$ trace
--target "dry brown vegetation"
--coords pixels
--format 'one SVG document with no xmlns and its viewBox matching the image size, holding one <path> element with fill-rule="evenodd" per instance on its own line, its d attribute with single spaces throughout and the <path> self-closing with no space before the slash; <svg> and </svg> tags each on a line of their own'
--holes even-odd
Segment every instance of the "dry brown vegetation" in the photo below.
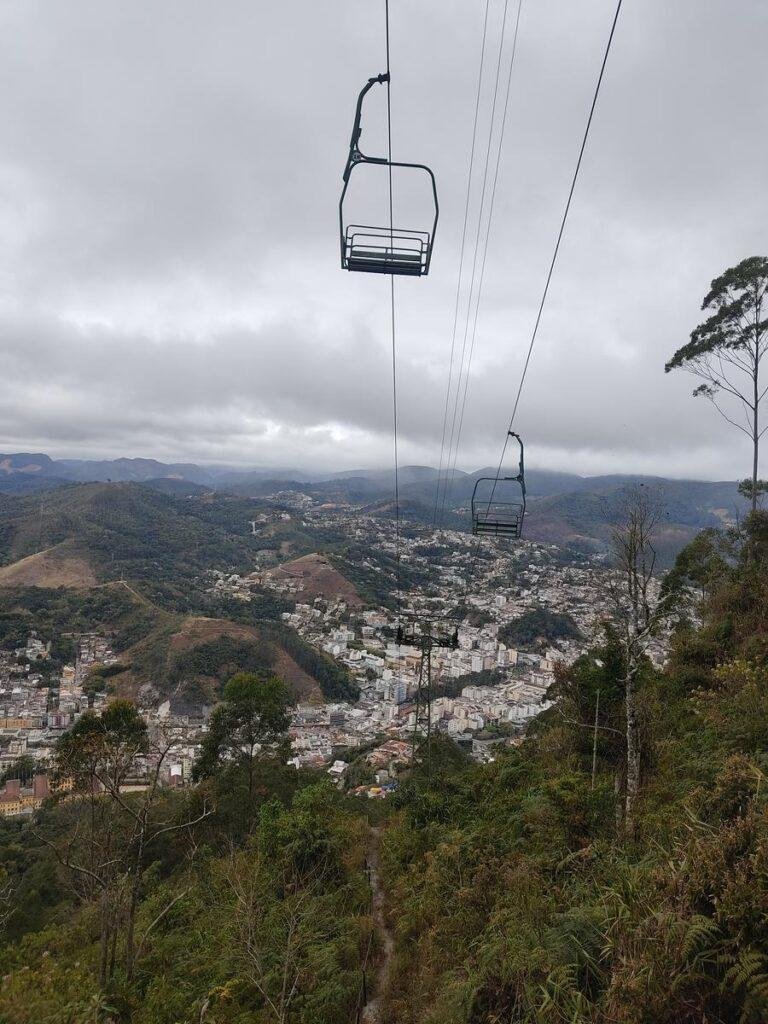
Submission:
<svg viewBox="0 0 768 1024">
<path fill-rule="evenodd" d="M 120 692 L 126 696 L 134 696 L 142 682 L 158 682 L 151 670 L 143 671 L 142 666 L 159 668 L 159 676 L 168 676 L 180 657 L 200 647 L 225 637 L 240 643 L 259 645 L 264 640 L 258 627 L 245 625 L 222 619 L 191 616 L 172 626 L 167 623 L 125 653 L 124 660 L 134 666 L 133 670 L 120 677 Z M 295 660 L 278 644 L 269 641 L 274 657 L 270 669 L 286 683 L 298 699 L 323 699 L 317 682 L 297 664 Z"/>
<path fill-rule="evenodd" d="M 66 587 L 71 588 L 86 588 L 97 584 L 97 579 L 92 567 L 86 558 L 76 552 L 67 541 L 58 545 L 33 554 L 0 568 L 0 587 L 21 587 L 28 586 L 46 588 Z"/>
<path fill-rule="evenodd" d="M 364 603 L 353 584 L 337 571 L 324 555 L 313 553 L 288 562 L 271 571 L 272 578 L 278 580 L 294 580 L 301 584 L 297 596 L 299 600 L 310 601 L 319 596 L 330 599 L 341 598 L 353 607 L 360 607 Z"/>
</svg>

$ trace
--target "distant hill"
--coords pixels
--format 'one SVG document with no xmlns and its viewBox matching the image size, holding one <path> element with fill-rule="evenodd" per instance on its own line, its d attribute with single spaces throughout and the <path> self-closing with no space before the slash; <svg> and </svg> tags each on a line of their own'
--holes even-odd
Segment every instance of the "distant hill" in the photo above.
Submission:
<svg viewBox="0 0 768 1024">
<path fill-rule="evenodd" d="M 557 544 L 585 554 L 601 553 L 608 549 L 613 524 L 617 519 L 620 491 L 604 496 L 577 492 L 530 502 L 524 533 L 529 539 Z M 656 544 L 660 566 L 670 565 L 675 556 L 703 527 L 720 525 L 716 517 L 702 512 L 700 525 L 696 526 L 675 520 L 671 512 L 662 513 L 662 520 L 656 535 Z"/>
<path fill-rule="evenodd" d="M 324 478 L 324 473 L 314 477 L 292 469 L 240 469 L 228 466 L 201 466 L 190 463 L 164 463 L 153 459 L 139 458 L 120 458 L 112 460 L 87 460 L 71 459 L 55 460 L 43 453 L 0 453 L 0 491 L 9 493 L 40 488 L 45 480 L 49 486 L 57 486 L 63 482 L 127 482 L 144 483 L 166 480 L 186 481 L 209 488 L 217 486 L 256 483 L 265 478 L 304 481 Z"/>
<path fill-rule="evenodd" d="M 524 535 L 530 539 L 553 543 L 587 553 L 604 552 L 628 486 L 640 485 L 657 494 L 662 510 L 662 524 L 659 534 L 659 553 L 663 563 L 668 564 L 678 551 L 702 529 L 733 522 L 747 511 L 747 503 L 738 495 L 735 482 L 682 481 L 662 478 L 625 475 L 588 477 L 532 470 L 526 473 L 528 506 Z M 441 524 L 450 528 L 470 528 L 469 506 L 476 480 L 484 476 L 495 477 L 495 469 L 485 469 L 472 474 L 457 474 L 451 482 Z M 433 520 L 435 480 L 428 484 L 415 481 L 399 486 L 402 517 L 429 523 Z M 389 516 L 394 515 L 394 501 L 391 492 L 365 504 L 367 514 Z"/>
<path fill-rule="evenodd" d="M 119 459 L 108 461 L 54 460 L 42 453 L 0 454 L 0 496 L 29 494 L 33 504 L 47 490 L 54 492 L 53 505 L 61 504 L 62 482 L 71 480 L 142 484 L 169 498 L 204 500 L 212 491 L 238 499 L 261 499 L 286 491 L 298 491 L 319 501 L 353 505 L 370 515 L 393 516 L 394 475 L 392 470 L 358 470 L 327 474 L 267 469 L 242 470 L 224 466 L 201 467 L 191 463 L 166 464 L 152 459 Z M 628 485 L 640 483 L 659 492 L 665 507 L 665 558 L 669 558 L 700 529 L 732 521 L 746 510 L 746 504 L 737 494 L 735 482 L 688 481 L 620 474 L 589 477 L 530 468 L 526 475 L 530 512 L 525 528 L 527 536 L 589 551 L 603 551 L 617 503 Z M 402 466 L 398 476 L 401 516 L 426 525 L 433 521 L 438 473 L 429 466 Z M 441 481 L 441 494 L 446 493 L 444 525 L 456 529 L 469 528 L 468 504 L 477 478 L 495 475 L 495 467 L 471 473 L 456 470 L 447 485 Z M 182 532 L 180 521 L 161 531 L 165 537 L 176 535 L 195 563 L 205 564 L 205 551 L 215 548 L 218 559 L 231 540 L 213 531 L 206 537 L 190 522 Z M 153 505 L 153 517 L 188 516 L 190 508 Z M 56 530 L 45 536 L 49 546 L 69 538 L 70 534 Z M 311 537 L 292 550 L 293 556 L 313 551 Z M 27 545 L 23 555 L 40 549 L 40 544 Z M 242 528 L 247 506 L 244 500 L 238 531 Z M 0 558 L 4 554 L 0 537 Z"/>
<path fill-rule="evenodd" d="M 64 631 L 97 629 L 112 636 L 126 669 L 114 678 L 118 691 L 134 693 L 149 683 L 159 695 L 194 704 L 215 699 L 220 682 L 239 669 L 263 669 L 276 672 L 290 684 L 297 697 L 350 698 L 357 692 L 346 671 L 304 643 L 293 629 L 278 622 L 281 612 L 292 605 L 255 587 L 248 602 L 210 594 L 205 569 L 233 569 L 243 574 L 257 567 L 265 553 L 275 560 L 313 551 L 318 541 L 281 519 L 254 537 L 249 526 L 258 505 L 233 495 L 200 493 L 186 485 L 183 496 L 161 492 L 151 485 L 131 483 L 68 484 L 38 495 L 0 495 L 0 646 L 17 647 L 32 628 L 54 640 Z M 362 603 L 353 584 L 318 555 L 312 585 L 346 595 L 352 603 Z"/>
<path fill-rule="evenodd" d="M 314 677 L 302 669 L 283 646 L 269 638 L 258 625 L 246 625 L 228 620 L 191 616 L 168 623 L 161 618 L 156 628 L 121 654 L 121 662 L 128 667 L 119 677 L 119 690 L 123 695 L 135 697 L 143 687 L 151 687 L 161 699 L 172 698 L 176 706 L 198 707 L 201 703 L 212 703 L 218 698 L 221 685 L 236 672 L 245 670 L 275 672 L 287 683 L 296 698 L 322 700 L 321 688 Z"/>
<path fill-rule="evenodd" d="M 298 516 L 276 517 L 254 534 L 250 526 L 256 514 L 272 506 L 224 492 L 211 492 L 187 484 L 180 495 L 151 484 L 121 483 L 66 484 L 48 492 L 32 495 L 0 495 L 0 585 L 57 586 L 81 586 L 123 579 L 141 583 L 143 592 L 181 612 L 189 609 L 190 594 L 201 587 L 206 569 L 231 570 L 242 574 L 328 549 L 343 557 L 350 541 L 343 532 L 308 526 Z M 332 590 L 360 603 L 358 592 L 345 575 L 327 564 L 317 577 L 333 583 Z"/>
<path fill-rule="evenodd" d="M 255 546 L 248 538 L 247 520 L 251 509 L 236 501 L 209 503 L 200 498 L 196 503 L 159 492 L 152 488 L 129 483 L 68 484 L 40 495 L 16 497 L 0 496 L 0 564 L 8 564 L 66 542 L 73 554 L 85 558 L 100 581 L 125 576 L 136 578 L 181 575 L 213 566 L 253 564 Z"/>
<path fill-rule="evenodd" d="M 117 694 L 150 702 L 172 698 L 176 708 L 194 708 L 217 699 L 221 684 L 238 670 L 275 672 L 288 684 L 297 700 L 354 699 L 357 689 L 344 669 L 305 643 L 292 628 L 282 623 L 258 619 L 260 605 L 237 602 L 237 619 L 197 614 L 183 615 L 158 605 L 128 582 L 116 582 L 75 589 L 58 586 L 33 585 L 20 580 L 0 587 L 0 649 L 13 650 L 24 643 L 33 628 L 43 640 L 53 641 L 53 656 L 61 664 L 73 657 L 65 638 L 79 632 L 96 631 L 108 637 L 119 660 L 105 682 Z"/>
<path fill-rule="evenodd" d="M 165 494 L 180 497 L 200 496 L 212 493 L 212 489 L 206 485 L 198 484 L 186 479 L 178 479 L 166 477 L 154 478 L 143 481 L 143 485 Z"/>
<path fill-rule="evenodd" d="M 17 453 L 13 454 L 0 454 L 0 474 L 8 476 L 16 475 L 35 476 L 57 476 L 56 463 L 49 456 L 39 453 Z"/>
<path fill-rule="evenodd" d="M 137 458 L 121 458 L 113 460 L 54 460 L 42 453 L 15 453 L 11 454 L 0 454 L 0 479 L 6 483 L 13 477 L 31 478 L 76 482 L 142 482 L 162 478 L 183 480 L 210 485 L 223 473 L 231 472 L 227 467 L 201 467 L 194 464 L 166 464 L 153 459 Z"/>
<path fill-rule="evenodd" d="M 88 587 L 96 584 L 97 580 L 91 564 L 86 557 L 78 553 L 68 541 L 27 556 L 0 568 L 0 587 L 30 587 L 53 588 L 59 587 L 78 588 Z"/>
</svg>

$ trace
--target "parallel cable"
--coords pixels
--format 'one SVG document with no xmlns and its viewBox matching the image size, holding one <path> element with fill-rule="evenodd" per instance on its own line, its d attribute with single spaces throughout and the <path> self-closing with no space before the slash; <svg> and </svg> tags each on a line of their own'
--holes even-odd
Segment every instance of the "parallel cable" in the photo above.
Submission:
<svg viewBox="0 0 768 1024">
<path fill-rule="evenodd" d="M 471 337 L 467 368 L 464 378 L 464 389 L 457 433 L 454 448 L 453 462 L 447 490 L 449 494 L 454 485 L 469 383 L 471 367 L 475 346 L 487 257 L 504 139 L 508 111 L 512 77 L 517 49 L 518 34 L 523 0 L 518 0 L 518 5 L 506 87 L 505 100 L 500 129 L 489 207 L 488 222 L 484 242 Z"/>
<path fill-rule="evenodd" d="M 549 267 L 533 330 L 507 430 L 489 504 L 492 502 L 495 488 L 501 474 L 509 438 L 518 408 L 542 318 L 543 312 L 565 229 L 598 99 L 623 0 L 618 0 L 611 28 L 605 50 L 577 160 L 551 261 Z"/>
<path fill-rule="evenodd" d="M 490 5 L 490 0 L 486 0 L 474 114 L 462 232 L 461 238 L 460 255 L 450 353 L 448 381 L 446 392 L 443 420 L 438 474 L 436 484 L 433 514 L 433 530 L 437 525 L 439 504 L 449 405 L 452 388 L 454 359 L 460 302 L 460 298 L 471 191 L 479 112 L 486 48 L 488 18 Z"/>
<path fill-rule="evenodd" d="M 488 503 L 490 509 L 501 474 L 509 440 L 509 435 L 514 423 L 538 334 L 549 289 L 558 256 L 588 139 L 606 67 L 622 6 L 624 0 L 618 0 L 592 100 L 587 121 L 556 241 L 546 278 L 523 368 L 493 485 Z M 480 543 L 479 537 L 475 545 L 467 576 L 465 591 L 465 598 L 468 591 Z"/>
<path fill-rule="evenodd" d="M 464 326 L 458 382 L 454 401 L 448 455 L 448 464 L 451 464 L 457 421 L 462 378 L 464 374 L 464 367 L 473 297 L 475 293 L 475 283 L 481 232 L 485 207 L 491 149 L 493 137 L 506 29 L 509 0 L 504 0 L 504 4 L 498 57 L 497 61 L 484 166 L 483 177 L 475 240 L 466 317 Z M 444 517 L 449 487 L 447 480 L 443 492 L 440 515 L 441 521 Z"/>
<path fill-rule="evenodd" d="M 395 294 L 394 274 L 390 274 L 391 351 L 392 357 L 393 423 L 394 473 L 395 511 L 395 546 L 397 605 L 397 624 L 400 628 L 402 596 L 399 482 L 398 429 L 396 337 Z M 390 33 L 389 0 L 385 0 L 385 19 L 387 107 L 388 164 L 389 217 L 390 221 L 390 253 L 394 251 L 393 179 L 392 166 L 391 90 L 390 59 Z"/>
</svg>

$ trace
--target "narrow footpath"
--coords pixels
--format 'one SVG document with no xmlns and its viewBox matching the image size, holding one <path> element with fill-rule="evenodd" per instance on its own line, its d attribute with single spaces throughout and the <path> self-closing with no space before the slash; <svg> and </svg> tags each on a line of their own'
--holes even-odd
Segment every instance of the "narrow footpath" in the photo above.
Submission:
<svg viewBox="0 0 768 1024">
<path fill-rule="evenodd" d="M 361 1024 L 383 1024 L 380 1013 L 380 1006 L 383 995 L 386 990 L 394 949 L 394 940 L 387 924 L 384 909 L 384 894 L 380 879 L 379 854 L 381 827 L 371 828 L 371 842 L 369 850 L 368 862 L 372 895 L 372 909 L 374 924 L 380 952 L 375 971 L 371 976 L 369 997 L 361 1012 L 360 1019 Z"/>
</svg>

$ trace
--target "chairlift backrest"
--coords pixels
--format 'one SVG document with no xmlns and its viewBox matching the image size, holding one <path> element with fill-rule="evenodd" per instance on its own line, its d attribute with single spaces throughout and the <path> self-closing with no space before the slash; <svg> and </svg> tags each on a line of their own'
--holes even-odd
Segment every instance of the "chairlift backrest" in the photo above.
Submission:
<svg viewBox="0 0 768 1024">
<path fill-rule="evenodd" d="M 471 500 L 472 532 L 477 536 L 510 537 L 517 540 L 521 537 L 526 508 L 526 490 L 524 470 L 524 449 L 522 440 L 517 433 L 509 431 L 508 436 L 516 439 L 519 446 L 519 463 L 517 476 L 483 477 L 477 479 Z M 484 483 L 491 483 L 490 495 L 486 498 L 481 498 L 478 493 Z M 518 485 L 515 489 L 514 497 L 509 495 L 510 485 Z"/>
<path fill-rule="evenodd" d="M 350 271 L 410 276 L 425 276 L 429 270 L 439 213 L 439 208 L 434 174 L 428 165 L 391 161 L 386 158 L 368 156 L 360 150 L 359 142 L 362 131 L 361 125 L 363 101 L 373 85 L 389 83 L 390 77 L 387 72 L 369 79 L 358 97 L 348 157 L 343 174 L 344 183 L 339 205 L 341 267 Z M 396 228 L 392 225 L 385 227 L 347 223 L 344 216 L 344 203 L 352 172 L 362 164 L 371 164 L 394 168 L 406 168 L 424 172 L 429 176 L 434 206 L 434 211 L 427 230 Z"/>
</svg>

